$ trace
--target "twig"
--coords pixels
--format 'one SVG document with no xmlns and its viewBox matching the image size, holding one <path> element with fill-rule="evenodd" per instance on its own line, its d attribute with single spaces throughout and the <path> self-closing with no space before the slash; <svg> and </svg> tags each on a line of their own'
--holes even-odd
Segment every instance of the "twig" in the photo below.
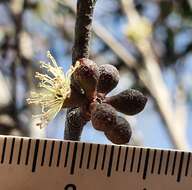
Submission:
<svg viewBox="0 0 192 190">
<path fill-rule="evenodd" d="M 77 59 L 82 58 L 88 58 L 89 56 L 89 43 L 91 35 L 91 27 L 93 15 L 93 12 L 96 0 L 78 0 L 77 3 L 77 12 L 76 16 L 75 33 L 75 38 L 73 50 L 72 55 L 72 64 L 74 65 Z M 73 108 L 75 109 L 69 109 L 67 112 L 66 118 L 65 127 L 64 139 L 71 140 L 80 140 L 80 138 L 83 128 L 87 121 L 85 114 L 81 109 L 77 108 Z"/>
<path fill-rule="evenodd" d="M 95 0 L 78 0 L 77 3 L 77 11 L 75 29 L 75 40 L 72 55 L 72 60 L 73 64 L 75 63 L 77 59 L 82 58 L 88 58 L 89 56 L 89 45 L 91 34 L 91 27 L 93 15 L 93 11 L 95 3 Z"/>
</svg>

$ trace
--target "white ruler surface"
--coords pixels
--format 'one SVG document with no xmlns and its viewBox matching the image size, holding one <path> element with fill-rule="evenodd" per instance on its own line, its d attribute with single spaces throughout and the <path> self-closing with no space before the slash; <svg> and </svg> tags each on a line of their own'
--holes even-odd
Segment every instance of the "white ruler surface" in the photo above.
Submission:
<svg viewBox="0 0 192 190">
<path fill-rule="evenodd" d="M 162 190 L 192 190 L 192 163 L 191 152 L 145 148 L 127 146 L 105 145 L 77 142 L 42 139 L 35 139 L 19 137 L 5 136 L 0 136 L 0 190 L 88 190 Z"/>
</svg>

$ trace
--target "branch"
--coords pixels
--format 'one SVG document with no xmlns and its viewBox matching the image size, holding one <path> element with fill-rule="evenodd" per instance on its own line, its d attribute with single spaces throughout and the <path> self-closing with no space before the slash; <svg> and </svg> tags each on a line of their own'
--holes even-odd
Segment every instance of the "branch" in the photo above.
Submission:
<svg viewBox="0 0 192 190">
<path fill-rule="evenodd" d="M 73 64 L 75 63 L 77 59 L 82 58 L 88 58 L 89 56 L 89 45 L 91 34 L 91 27 L 93 15 L 93 11 L 95 3 L 95 1 L 93 0 L 78 0 L 77 3 L 77 11 L 75 29 L 75 40 L 72 55 L 72 60 Z"/>
<path fill-rule="evenodd" d="M 75 29 L 75 38 L 73 50 L 72 55 L 72 64 L 74 65 L 77 59 L 82 58 L 88 58 L 89 56 L 89 43 L 91 35 L 91 27 L 94 7 L 96 0 L 78 0 L 77 3 L 77 11 Z M 82 112 L 80 108 L 76 108 L 72 109 L 68 109 L 66 117 L 65 128 L 64 139 L 71 140 L 80 140 L 80 137 L 84 126 L 87 122 L 86 116 L 85 115 L 83 111 Z"/>
</svg>

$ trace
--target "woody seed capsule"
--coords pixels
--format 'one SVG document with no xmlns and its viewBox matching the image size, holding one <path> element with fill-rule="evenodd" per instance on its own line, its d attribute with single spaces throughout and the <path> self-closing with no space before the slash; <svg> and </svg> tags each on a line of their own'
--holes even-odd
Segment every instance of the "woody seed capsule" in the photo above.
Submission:
<svg viewBox="0 0 192 190">
<path fill-rule="evenodd" d="M 73 83 L 76 83 L 76 86 L 80 86 L 83 91 L 84 91 L 87 98 L 91 100 L 95 98 L 97 85 L 99 77 L 99 73 L 98 66 L 91 60 L 84 58 L 77 60 L 76 64 L 79 64 L 76 69 L 72 75 L 72 79 Z"/>
<path fill-rule="evenodd" d="M 142 111 L 144 108 L 146 104 L 147 100 L 146 96 L 145 96 L 140 92 L 137 90 L 132 89 L 128 89 L 114 96 L 108 97 L 106 97 L 105 102 L 111 105 L 118 111 L 128 115 L 133 115 L 138 113 Z"/>
<path fill-rule="evenodd" d="M 93 127 L 97 130 L 104 131 L 105 131 L 109 130 L 111 126 L 115 124 L 116 120 L 116 110 L 110 105 L 105 103 L 97 104 L 97 102 L 94 106 L 94 107 L 91 112 L 91 119 Z"/>
<path fill-rule="evenodd" d="M 112 65 L 108 64 L 103 64 L 105 65 L 101 65 L 99 68 L 100 75 L 98 84 L 97 88 L 97 92 L 106 94 L 116 87 L 119 81 L 119 73 L 117 69 Z"/>
<path fill-rule="evenodd" d="M 116 120 L 116 124 L 110 128 L 110 130 L 105 131 L 105 134 L 108 139 L 112 142 L 116 144 L 124 144 L 128 143 L 131 137 L 132 133 L 130 126 L 127 120 L 122 117 L 118 116 L 117 116 Z"/>
</svg>

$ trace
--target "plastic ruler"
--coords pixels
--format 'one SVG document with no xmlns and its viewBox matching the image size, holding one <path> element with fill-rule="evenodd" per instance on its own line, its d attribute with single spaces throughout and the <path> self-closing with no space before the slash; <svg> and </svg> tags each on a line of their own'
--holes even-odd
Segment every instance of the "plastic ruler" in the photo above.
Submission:
<svg viewBox="0 0 192 190">
<path fill-rule="evenodd" d="M 104 145 L 79 142 L 66 141 L 43 139 L 34 139 L 22 137 L 4 136 L 0 136 L 0 190 L 88 190 L 143 190 L 192 190 L 192 162 L 191 153 L 182 151 L 154 149 L 128 146 Z"/>
</svg>

